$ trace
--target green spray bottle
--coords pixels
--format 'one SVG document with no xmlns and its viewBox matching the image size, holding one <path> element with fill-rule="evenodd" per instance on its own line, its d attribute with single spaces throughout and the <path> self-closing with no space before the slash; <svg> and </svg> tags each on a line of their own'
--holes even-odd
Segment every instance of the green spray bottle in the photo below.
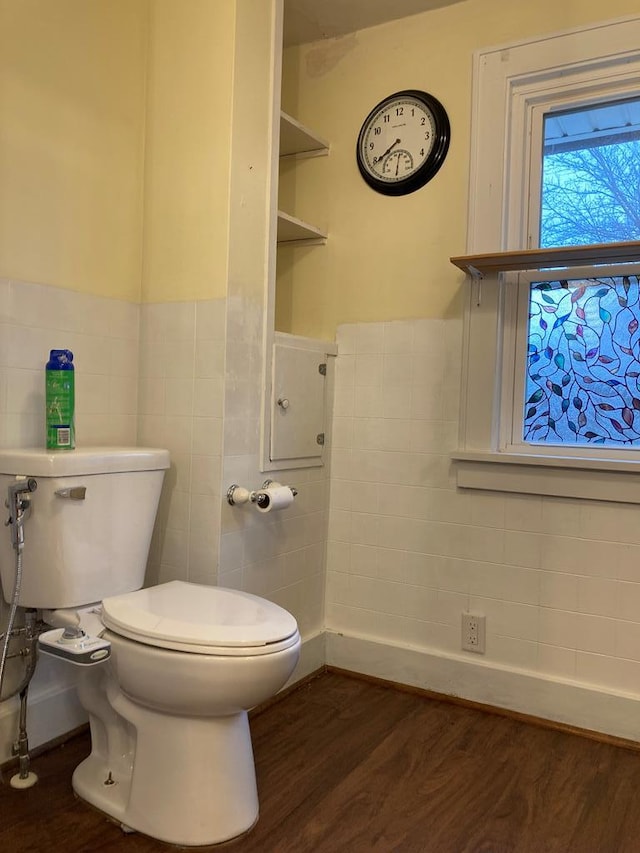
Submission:
<svg viewBox="0 0 640 853">
<path fill-rule="evenodd" d="M 62 349 L 50 350 L 50 358 L 45 370 L 46 382 L 46 449 L 51 450 L 69 450 L 75 448 L 75 433 L 74 414 L 75 396 L 73 354 L 70 350 Z"/>
</svg>

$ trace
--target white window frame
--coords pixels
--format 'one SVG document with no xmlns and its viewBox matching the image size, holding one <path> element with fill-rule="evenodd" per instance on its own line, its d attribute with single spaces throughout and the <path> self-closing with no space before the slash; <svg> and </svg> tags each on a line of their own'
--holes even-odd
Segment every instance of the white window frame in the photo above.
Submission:
<svg viewBox="0 0 640 853">
<path fill-rule="evenodd" d="M 527 249 L 537 246 L 541 150 L 542 114 L 551 110 L 637 95 L 640 89 L 640 17 L 634 16 L 529 41 L 477 52 L 474 57 L 469 225 L 467 250 L 470 255 Z M 640 452 L 617 453 L 588 447 L 566 452 L 561 448 L 520 447 L 504 439 L 512 430 L 514 371 L 524 370 L 524 360 L 516 362 L 515 294 L 518 274 L 502 273 L 469 284 L 465 323 L 459 452 L 455 452 L 458 485 L 465 487 L 640 503 Z M 567 276 L 586 272 L 568 269 Z M 591 267 L 593 276 L 601 270 Z"/>
</svg>

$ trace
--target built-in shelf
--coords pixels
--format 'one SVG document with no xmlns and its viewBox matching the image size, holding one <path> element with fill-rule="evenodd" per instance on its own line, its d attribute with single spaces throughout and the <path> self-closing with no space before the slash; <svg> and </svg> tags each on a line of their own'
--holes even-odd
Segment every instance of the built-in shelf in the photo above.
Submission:
<svg viewBox="0 0 640 853">
<path fill-rule="evenodd" d="M 289 115 L 281 110 L 280 121 L 280 147 L 279 154 L 281 158 L 290 157 L 305 157 L 326 156 L 329 151 L 329 143 Z"/>
<path fill-rule="evenodd" d="M 325 243 L 327 236 L 324 232 L 312 225 L 301 220 L 282 211 L 278 211 L 277 232 L 277 239 L 278 243 L 295 243 L 318 244 Z"/>
<path fill-rule="evenodd" d="M 640 240 L 621 243 L 597 244 L 583 246 L 563 247 L 501 252 L 454 257 L 450 258 L 451 263 L 476 278 L 502 272 L 547 269 L 580 266 L 614 264 L 640 262 Z"/>
<path fill-rule="evenodd" d="M 280 140 L 279 155 L 281 160 L 320 156 L 328 154 L 330 144 L 286 113 L 281 110 L 280 119 Z M 277 230 L 277 242 L 281 244 L 286 243 L 298 245 L 313 245 L 326 243 L 327 234 L 315 226 L 282 211 L 278 211 Z"/>
</svg>

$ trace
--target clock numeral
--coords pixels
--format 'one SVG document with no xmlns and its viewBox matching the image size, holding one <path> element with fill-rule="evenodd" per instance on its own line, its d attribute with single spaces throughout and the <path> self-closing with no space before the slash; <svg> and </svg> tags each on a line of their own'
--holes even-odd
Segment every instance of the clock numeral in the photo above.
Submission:
<svg viewBox="0 0 640 853">
<path fill-rule="evenodd" d="M 423 126 L 426 124 L 426 117 L 422 115 L 420 123 L 422 127 Z"/>
<path fill-rule="evenodd" d="M 385 116 L 384 114 L 383 121 L 385 123 L 389 123 L 390 121 L 390 117 L 387 113 Z"/>
<path fill-rule="evenodd" d="M 422 158 L 423 156 L 424 158 L 425 154 L 424 148 L 421 148 L 419 153 Z"/>
<path fill-rule="evenodd" d="M 374 129 L 374 135 L 380 135 L 382 131 L 381 127 L 377 126 Z"/>
<path fill-rule="evenodd" d="M 426 131 L 425 134 L 425 139 L 428 140 L 430 139 L 430 131 Z"/>
<path fill-rule="evenodd" d="M 396 116 L 400 116 L 404 115 L 404 107 L 400 106 L 401 107 L 396 108 Z"/>
</svg>

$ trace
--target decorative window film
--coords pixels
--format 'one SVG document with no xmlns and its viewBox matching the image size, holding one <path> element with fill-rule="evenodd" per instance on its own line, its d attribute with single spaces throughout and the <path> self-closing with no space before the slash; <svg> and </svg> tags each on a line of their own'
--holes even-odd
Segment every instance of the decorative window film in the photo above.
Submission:
<svg viewBox="0 0 640 853">
<path fill-rule="evenodd" d="M 588 278 L 535 281 L 530 284 L 527 342 L 527 372 L 525 381 L 522 438 L 525 442 L 564 445 L 602 445 L 623 447 L 640 447 L 640 288 L 638 274 Z"/>
</svg>

